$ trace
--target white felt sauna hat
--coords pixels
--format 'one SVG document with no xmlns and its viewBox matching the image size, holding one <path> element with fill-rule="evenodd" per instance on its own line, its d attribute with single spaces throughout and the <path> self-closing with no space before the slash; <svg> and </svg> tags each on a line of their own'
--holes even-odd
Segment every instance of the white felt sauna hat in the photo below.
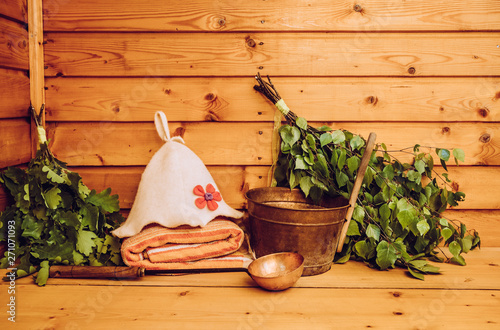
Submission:
<svg viewBox="0 0 500 330">
<path fill-rule="evenodd" d="M 184 140 L 178 136 L 170 138 L 167 119 L 164 113 L 159 111 L 155 115 L 155 126 L 160 137 L 165 143 L 154 155 L 143 172 L 135 200 L 127 220 L 117 229 L 112 232 L 116 237 L 129 237 L 139 233 L 147 224 L 156 223 L 171 228 L 177 227 L 181 225 L 204 226 L 219 215 L 234 218 L 240 218 L 244 214 L 226 205 L 215 182 L 208 170 L 200 158 L 186 146 Z"/>
</svg>

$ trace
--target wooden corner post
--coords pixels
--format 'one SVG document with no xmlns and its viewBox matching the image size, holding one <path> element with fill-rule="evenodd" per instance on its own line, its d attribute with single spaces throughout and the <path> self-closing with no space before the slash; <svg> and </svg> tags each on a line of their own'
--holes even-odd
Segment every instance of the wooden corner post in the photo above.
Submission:
<svg viewBox="0 0 500 330">
<path fill-rule="evenodd" d="M 44 76 L 44 65 L 43 42 L 43 21 L 42 0 L 27 0 L 28 16 L 29 55 L 30 98 L 30 102 L 39 116 L 42 108 L 45 103 Z M 35 125 L 32 123 L 31 135 L 32 137 L 32 153 L 35 154 L 38 146 L 38 137 L 37 137 Z M 43 125 L 45 125 L 45 116 L 43 112 L 41 115 Z"/>
</svg>

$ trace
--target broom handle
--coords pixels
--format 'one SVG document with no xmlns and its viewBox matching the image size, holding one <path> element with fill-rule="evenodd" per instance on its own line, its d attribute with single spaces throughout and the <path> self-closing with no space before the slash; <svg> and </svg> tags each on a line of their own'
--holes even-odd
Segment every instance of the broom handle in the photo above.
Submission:
<svg viewBox="0 0 500 330">
<path fill-rule="evenodd" d="M 121 267 L 105 266 L 101 267 L 93 266 L 51 266 L 49 272 L 49 277 L 54 278 L 110 278 L 115 279 L 136 278 L 144 276 L 145 274 L 144 268 L 136 267 Z"/>
<path fill-rule="evenodd" d="M 360 166 L 358 170 L 356 178 L 350 198 L 349 203 L 350 206 L 347 212 L 346 216 L 346 220 L 342 228 L 342 230 L 337 247 L 337 252 L 341 253 L 347 232 L 353 213 L 356 203 L 360 188 L 364 178 L 364 175 L 368 166 L 374 146 L 376 138 L 376 134 L 372 132 L 369 135 L 366 145 L 365 151 L 361 160 Z"/>
</svg>

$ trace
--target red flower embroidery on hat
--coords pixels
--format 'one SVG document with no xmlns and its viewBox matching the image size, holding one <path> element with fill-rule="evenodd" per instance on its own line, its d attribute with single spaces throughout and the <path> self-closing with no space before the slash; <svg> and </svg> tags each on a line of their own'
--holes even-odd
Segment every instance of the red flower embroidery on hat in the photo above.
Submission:
<svg viewBox="0 0 500 330">
<path fill-rule="evenodd" d="M 195 204 L 199 209 L 203 209 L 206 205 L 210 211 L 215 211 L 218 207 L 217 202 L 221 202 L 222 198 L 220 193 L 216 191 L 212 184 L 208 184 L 206 187 L 206 193 L 201 185 L 197 185 L 193 190 L 194 194 L 202 197 L 195 199 Z"/>
</svg>

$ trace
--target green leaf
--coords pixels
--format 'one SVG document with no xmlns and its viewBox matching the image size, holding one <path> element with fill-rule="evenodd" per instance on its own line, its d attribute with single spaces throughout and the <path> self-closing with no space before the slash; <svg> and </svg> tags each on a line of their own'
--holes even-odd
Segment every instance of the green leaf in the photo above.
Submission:
<svg viewBox="0 0 500 330">
<path fill-rule="evenodd" d="M 427 221 L 426 219 L 422 219 L 424 220 L 420 220 L 417 224 L 417 228 L 421 236 L 423 236 L 430 230 L 430 226 Z"/>
<path fill-rule="evenodd" d="M 466 265 L 465 259 L 460 255 L 458 255 L 451 258 L 451 261 L 463 266 L 467 266 Z"/>
<path fill-rule="evenodd" d="M 338 158 L 338 162 L 337 165 L 340 170 L 342 170 L 345 165 L 346 159 L 346 150 L 344 149 L 342 149 Z"/>
<path fill-rule="evenodd" d="M 333 130 L 328 126 L 324 125 L 323 126 L 316 128 L 320 131 L 329 131 Z"/>
<path fill-rule="evenodd" d="M 36 283 L 40 286 L 44 286 L 46 283 L 48 279 L 49 275 L 49 263 L 47 260 L 40 262 L 40 268 L 37 275 L 36 279 Z"/>
<path fill-rule="evenodd" d="M 440 218 L 439 221 L 440 225 L 445 227 L 449 226 L 449 224 L 447 220 L 443 218 Z"/>
<path fill-rule="evenodd" d="M 414 270 L 409 266 L 407 267 L 409 268 L 407 268 L 411 275 L 416 278 L 423 281 L 424 279 L 425 281 L 424 275 Z"/>
<path fill-rule="evenodd" d="M 81 207 L 79 213 L 82 219 L 81 224 L 82 228 L 87 228 L 92 231 L 96 231 L 99 211 L 98 207 L 90 204 L 86 204 Z M 290 174 L 293 175 L 293 172 Z"/>
<path fill-rule="evenodd" d="M 391 211 L 389 207 L 386 203 L 385 203 L 381 205 L 379 209 L 379 214 L 381 218 L 381 219 L 386 220 L 390 219 Z"/>
<path fill-rule="evenodd" d="M 458 161 L 464 162 L 465 160 L 465 154 L 463 150 L 458 148 L 454 148 L 456 149 L 453 149 L 453 155 L 456 160 L 458 165 Z"/>
<path fill-rule="evenodd" d="M 393 267 L 395 263 L 398 258 L 396 248 L 388 243 L 387 241 L 381 241 L 377 246 L 376 250 L 377 254 L 376 262 L 379 266 L 381 270 L 384 270 Z"/>
<path fill-rule="evenodd" d="M 413 170 L 409 170 L 411 171 L 408 171 L 407 176 L 409 180 L 418 183 L 416 184 L 420 184 L 422 176 L 421 175 L 419 172 Z"/>
<path fill-rule="evenodd" d="M 354 246 L 354 250 L 356 251 L 357 255 L 364 259 L 364 260 L 368 260 L 374 257 L 376 253 L 375 246 L 363 240 L 364 241 L 358 241 Z"/>
<path fill-rule="evenodd" d="M 84 263 L 85 259 L 82 254 L 81 254 L 78 252 L 73 250 L 73 261 L 74 265 L 80 265 Z"/>
<path fill-rule="evenodd" d="M 307 164 L 304 160 L 304 157 L 300 156 L 298 156 L 295 161 L 295 170 L 300 170 L 298 169 L 306 170 L 308 169 L 308 165 Z"/>
<path fill-rule="evenodd" d="M 42 171 L 47 173 L 47 178 L 53 182 L 56 183 L 65 183 L 66 181 L 66 179 L 59 175 L 47 166 L 43 166 L 42 169 Z"/>
<path fill-rule="evenodd" d="M 353 175 L 355 171 L 359 168 L 360 162 L 360 158 L 356 156 L 353 156 L 347 159 L 347 164 L 350 175 Z"/>
<path fill-rule="evenodd" d="M 305 176 L 300 179 L 300 187 L 301 189 L 304 193 L 306 197 L 308 197 L 310 189 L 315 185 L 312 182 L 311 177 L 307 176 Z"/>
<path fill-rule="evenodd" d="M 343 187 L 344 186 L 349 182 L 349 178 L 345 173 L 341 172 L 337 172 L 336 175 L 336 180 L 339 187 Z"/>
<path fill-rule="evenodd" d="M 374 241 L 379 241 L 380 237 L 380 228 L 377 226 L 373 224 L 369 224 L 366 230 L 366 234 L 368 238 L 372 238 L 376 240 Z"/>
<path fill-rule="evenodd" d="M 300 128 L 304 130 L 307 130 L 307 120 L 301 117 L 298 117 L 296 120 L 296 125 Z"/>
<path fill-rule="evenodd" d="M 37 221 L 34 217 L 29 214 L 25 216 L 21 229 L 23 229 L 22 236 L 31 238 L 35 240 L 39 240 L 41 237 L 42 231 L 44 230 L 45 226 L 43 222 L 42 223 Z"/>
<path fill-rule="evenodd" d="M 320 137 L 320 143 L 321 147 L 323 147 L 328 144 L 332 142 L 333 141 L 332 134 L 328 132 L 327 133 L 323 133 Z"/>
<path fill-rule="evenodd" d="M 58 187 L 54 187 L 49 190 L 43 194 L 46 204 L 49 209 L 56 209 L 62 200 L 60 195 L 61 191 Z"/>
<path fill-rule="evenodd" d="M 450 252 L 453 256 L 458 257 L 462 250 L 460 244 L 456 241 L 454 241 L 449 244 L 448 248 Z"/>
<path fill-rule="evenodd" d="M 397 215 L 397 218 L 403 229 L 404 229 L 411 225 L 416 219 L 414 213 L 409 210 L 402 210 L 404 211 L 400 211 Z"/>
<path fill-rule="evenodd" d="M 450 151 L 446 149 L 441 149 L 437 148 L 436 151 L 437 154 L 440 159 L 444 161 L 448 161 L 450 157 Z"/>
<path fill-rule="evenodd" d="M 453 232 L 450 228 L 443 228 L 441 232 L 441 234 L 443 238 L 445 241 L 449 239 L 452 236 Z"/>
<path fill-rule="evenodd" d="M 80 228 L 81 224 L 77 214 L 72 212 L 73 211 L 62 211 L 57 213 L 54 217 L 56 219 L 62 224 L 63 224 L 68 227 L 78 230 Z"/>
<path fill-rule="evenodd" d="M 383 177 L 387 178 L 389 180 L 393 180 L 395 174 L 394 173 L 394 169 L 392 165 L 391 164 L 387 164 L 382 171 Z"/>
<path fill-rule="evenodd" d="M 318 154 L 317 157 L 317 162 L 315 162 L 314 167 L 314 169 L 318 170 L 325 178 L 329 178 L 330 177 L 330 173 L 328 168 L 328 164 L 326 159 L 323 154 Z"/>
<path fill-rule="evenodd" d="M 359 135 L 355 135 L 352 139 L 351 138 L 350 145 L 353 150 L 361 149 L 360 148 L 364 146 L 365 142 L 364 141 Z"/>
<path fill-rule="evenodd" d="M 464 253 L 468 253 L 471 249 L 473 242 L 473 236 L 469 235 L 461 239 L 460 243 L 462 250 Z"/>
<path fill-rule="evenodd" d="M 86 231 L 88 230 L 80 230 L 78 233 L 76 247 L 78 251 L 88 257 L 91 252 L 92 254 L 92 248 L 96 246 L 94 239 L 98 237 L 97 236 L 94 232 Z"/>
<path fill-rule="evenodd" d="M 359 236 L 360 234 L 359 227 L 356 221 L 350 221 L 349 224 L 346 236 Z"/>
<path fill-rule="evenodd" d="M 118 195 L 110 195 L 111 188 L 107 188 L 100 193 L 96 194 L 95 190 L 92 190 L 88 197 L 87 196 L 86 202 L 94 205 L 99 207 L 105 211 L 110 213 L 119 211 L 119 204 Z"/>
<path fill-rule="evenodd" d="M 336 130 L 331 133 L 332 138 L 332 142 L 335 144 L 339 144 L 345 141 L 346 139 L 346 137 L 343 131 L 341 130 Z"/>
<path fill-rule="evenodd" d="M 425 172 L 425 162 L 423 160 L 419 159 L 420 160 L 416 160 L 414 166 L 417 171 L 421 174 Z"/>
<path fill-rule="evenodd" d="M 353 211 L 352 218 L 353 219 L 359 223 L 363 223 L 363 222 L 365 215 L 365 211 L 363 207 L 359 205 L 356 205 Z"/>
<path fill-rule="evenodd" d="M 280 128 L 280 135 L 283 141 L 289 145 L 289 146 L 293 146 L 299 139 L 301 135 L 300 131 L 297 127 L 293 126 L 285 125 Z"/>
</svg>

